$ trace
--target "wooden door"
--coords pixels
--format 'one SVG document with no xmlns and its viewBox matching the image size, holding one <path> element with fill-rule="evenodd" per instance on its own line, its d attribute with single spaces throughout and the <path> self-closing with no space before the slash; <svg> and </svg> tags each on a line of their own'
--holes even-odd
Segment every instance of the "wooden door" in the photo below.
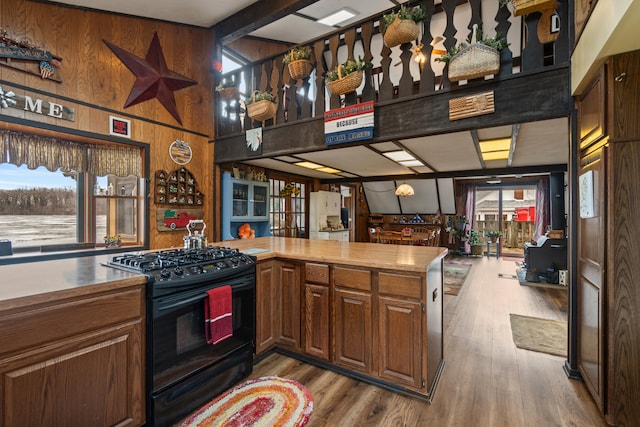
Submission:
<svg viewBox="0 0 640 427">
<path fill-rule="evenodd" d="M 274 261 L 267 261 L 257 264 L 256 293 L 256 356 L 275 346 L 279 334 L 280 318 L 280 312 L 278 303 L 280 296 L 280 290 L 277 285 L 278 281 L 274 279 Z"/>
<path fill-rule="evenodd" d="M 424 387 L 422 379 L 421 362 L 422 358 L 421 321 L 422 310 L 420 302 L 380 296 L 378 303 L 379 335 L 380 339 L 379 346 L 379 376 L 384 379 L 389 379 L 395 383 L 416 388 Z"/>
<path fill-rule="evenodd" d="M 372 372 L 373 349 L 372 344 L 372 298 L 370 292 L 335 288 L 334 293 L 335 327 L 335 363 L 344 367 L 368 374 Z"/>
<path fill-rule="evenodd" d="M 328 361 L 330 357 L 329 332 L 330 328 L 329 321 L 329 287 L 324 285 L 307 284 L 305 286 L 305 352 L 310 355 Z"/>
<path fill-rule="evenodd" d="M 605 363 L 604 359 L 605 343 L 605 327 L 604 322 L 606 285 L 605 280 L 606 255 L 605 190 L 605 163 L 606 147 L 600 146 L 581 158 L 579 181 L 578 256 L 577 294 L 578 300 L 577 326 L 578 342 L 578 367 L 587 387 L 602 411 L 604 407 Z"/>
<path fill-rule="evenodd" d="M 294 263 L 278 261 L 278 274 L 277 275 L 280 289 L 280 301 L 279 308 L 281 313 L 279 331 L 278 344 L 293 349 L 300 350 L 300 336 L 301 326 L 300 322 L 301 292 L 301 270 L 299 265 Z"/>
</svg>

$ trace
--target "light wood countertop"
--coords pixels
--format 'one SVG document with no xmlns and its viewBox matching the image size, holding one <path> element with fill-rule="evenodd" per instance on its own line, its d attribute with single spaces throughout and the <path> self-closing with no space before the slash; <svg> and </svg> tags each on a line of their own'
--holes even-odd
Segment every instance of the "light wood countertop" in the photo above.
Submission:
<svg viewBox="0 0 640 427">
<path fill-rule="evenodd" d="M 146 283 L 146 276 L 103 266 L 114 254 L 110 254 L 0 266 L 0 310 L 6 310 L 49 302 L 133 285 Z M 254 254 L 258 260 L 275 258 L 339 264 L 373 268 L 390 269 L 405 271 L 424 272 L 432 262 L 442 259 L 448 253 L 446 248 L 368 243 L 271 237 L 216 242 L 211 245 L 232 247 L 251 253 L 251 249 L 263 250 Z"/>
<path fill-rule="evenodd" d="M 262 237 L 253 239 L 230 240 L 218 243 L 221 245 L 239 249 L 251 253 L 251 249 L 260 249 L 268 251 L 254 254 L 259 260 L 277 257 L 278 258 L 306 261 L 332 263 L 374 268 L 421 272 L 425 272 L 428 266 L 433 262 L 442 259 L 448 253 L 448 249 L 440 247 L 401 245 L 391 245 L 375 243 L 349 242 L 272 237 Z"/>
</svg>

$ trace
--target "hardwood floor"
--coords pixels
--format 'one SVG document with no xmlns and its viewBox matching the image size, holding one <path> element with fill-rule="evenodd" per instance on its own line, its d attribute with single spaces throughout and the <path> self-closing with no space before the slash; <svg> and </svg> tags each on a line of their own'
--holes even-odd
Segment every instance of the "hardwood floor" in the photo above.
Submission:
<svg viewBox="0 0 640 427">
<path fill-rule="evenodd" d="M 516 279 L 498 277 L 498 273 L 515 274 L 516 262 L 484 257 L 464 259 L 474 264 L 459 296 L 444 295 L 445 354 L 446 365 L 431 404 L 395 393 L 277 354 L 270 355 L 255 365 L 252 377 L 275 375 L 296 380 L 307 386 L 314 398 L 314 412 L 307 426 L 508 426 L 532 426 L 536 427 L 559 426 L 602 426 L 606 425 L 583 383 L 567 379 L 563 369 L 564 358 L 516 348 L 512 341 L 509 314 L 514 313 L 561 320 L 567 319 L 567 291 L 560 289 L 520 286 Z"/>
</svg>

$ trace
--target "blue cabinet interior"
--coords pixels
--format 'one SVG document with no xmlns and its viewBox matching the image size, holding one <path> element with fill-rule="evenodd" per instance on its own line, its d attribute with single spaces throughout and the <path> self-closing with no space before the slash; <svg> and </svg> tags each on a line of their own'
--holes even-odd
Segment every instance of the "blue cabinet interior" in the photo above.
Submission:
<svg viewBox="0 0 640 427">
<path fill-rule="evenodd" d="M 222 222 L 221 227 L 223 240 L 235 239 L 239 238 L 238 230 L 241 225 L 248 223 L 255 232 L 255 237 L 271 236 L 269 217 L 269 202 L 270 198 L 268 182 L 253 181 L 234 178 L 228 171 L 222 174 Z"/>
</svg>

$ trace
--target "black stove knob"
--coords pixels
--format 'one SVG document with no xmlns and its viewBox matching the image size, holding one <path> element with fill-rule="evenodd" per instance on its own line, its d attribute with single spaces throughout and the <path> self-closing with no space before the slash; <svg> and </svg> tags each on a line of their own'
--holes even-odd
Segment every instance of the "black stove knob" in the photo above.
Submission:
<svg viewBox="0 0 640 427">
<path fill-rule="evenodd" d="M 163 268 L 160 273 L 161 278 L 167 279 L 171 276 L 171 272 L 168 270 L 169 269 Z"/>
</svg>

